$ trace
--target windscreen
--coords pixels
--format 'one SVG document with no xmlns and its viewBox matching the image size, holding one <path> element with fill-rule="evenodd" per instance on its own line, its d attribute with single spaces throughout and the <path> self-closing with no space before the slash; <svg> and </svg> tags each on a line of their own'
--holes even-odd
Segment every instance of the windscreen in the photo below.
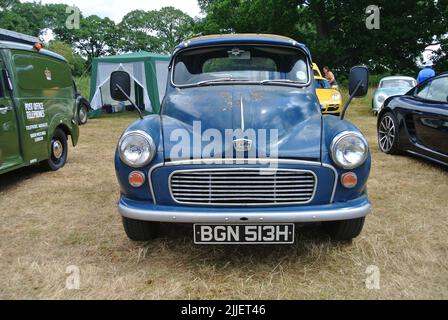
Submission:
<svg viewBox="0 0 448 320">
<path fill-rule="evenodd" d="M 392 80 L 383 80 L 381 83 L 381 88 L 413 88 L 415 85 L 414 81 L 409 79 L 410 80 L 404 79 L 396 79 Z"/>
<path fill-rule="evenodd" d="M 306 56 L 303 52 L 297 49 L 269 46 L 220 46 L 218 47 L 192 49 L 179 54 L 176 58 L 175 63 L 173 79 L 174 84 L 178 86 L 185 86 L 237 81 L 240 82 L 261 82 L 270 81 L 290 83 L 300 85 L 307 84 L 309 79 Z"/>
<path fill-rule="evenodd" d="M 322 79 L 316 79 L 314 80 L 316 89 L 332 89 L 332 87 L 329 81 Z"/>
</svg>

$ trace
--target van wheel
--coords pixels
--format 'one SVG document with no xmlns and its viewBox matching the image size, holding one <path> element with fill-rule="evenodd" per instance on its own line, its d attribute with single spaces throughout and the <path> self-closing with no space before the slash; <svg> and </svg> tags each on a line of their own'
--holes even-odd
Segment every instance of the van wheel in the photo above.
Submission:
<svg viewBox="0 0 448 320">
<path fill-rule="evenodd" d="M 44 162 L 44 168 L 50 171 L 57 171 L 65 165 L 67 158 L 68 152 L 68 148 L 67 137 L 63 130 L 57 128 L 55 131 L 53 136 L 51 140 L 50 149 L 50 158 Z"/>
<path fill-rule="evenodd" d="M 78 109 L 78 124 L 80 125 L 84 125 L 86 124 L 88 120 L 88 115 L 87 117 L 88 111 L 88 109 L 86 105 L 85 104 L 81 104 Z"/>
<path fill-rule="evenodd" d="M 357 237 L 361 232 L 363 228 L 365 220 L 365 216 L 361 218 L 347 220 L 324 222 L 323 225 L 325 229 L 330 236 L 332 240 L 343 241 L 348 241 L 353 239 Z"/>
<path fill-rule="evenodd" d="M 128 238 L 134 241 L 148 241 L 155 238 L 159 235 L 160 226 L 160 222 L 155 222 L 141 221 L 128 218 L 122 217 L 123 226 Z"/>
</svg>

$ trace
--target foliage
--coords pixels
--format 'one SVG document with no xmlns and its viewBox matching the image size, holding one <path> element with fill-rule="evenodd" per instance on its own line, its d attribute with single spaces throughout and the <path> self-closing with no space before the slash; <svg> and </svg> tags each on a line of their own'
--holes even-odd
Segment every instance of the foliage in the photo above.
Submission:
<svg viewBox="0 0 448 320">
<path fill-rule="evenodd" d="M 174 48 L 178 44 L 192 35 L 194 21 L 191 17 L 179 10 L 172 7 L 164 7 L 163 9 L 150 11 L 136 10 L 129 13 L 125 16 L 119 26 L 122 31 L 122 47 L 124 51 L 133 51 L 144 50 L 169 54 Z"/>
<path fill-rule="evenodd" d="M 52 40 L 48 45 L 47 49 L 59 54 L 63 56 L 67 61 L 70 66 L 73 76 L 80 76 L 84 73 L 86 66 L 86 61 L 79 55 L 74 53 L 70 45 L 64 42 L 56 40 Z"/>
<path fill-rule="evenodd" d="M 199 0 L 200 7 L 207 15 L 196 27 L 196 31 L 204 34 L 230 32 L 240 32 L 272 33 L 289 36 L 309 46 L 314 58 L 321 66 L 330 65 L 337 71 L 346 73 L 350 67 L 356 64 L 365 64 L 375 73 L 391 72 L 396 73 L 415 73 L 417 68 L 415 62 L 427 46 L 435 42 L 440 42 L 447 31 L 447 0 L 433 1 L 401 0 L 392 1 L 378 0 L 377 4 L 380 9 L 380 30 L 368 30 L 365 24 L 367 7 L 372 3 L 368 0 L 310 0 L 306 1 L 292 0 Z M 442 53 L 438 52 L 434 60 L 440 59 Z M 446 50 L 446 41 L 443 49 Z"/>
</svg>

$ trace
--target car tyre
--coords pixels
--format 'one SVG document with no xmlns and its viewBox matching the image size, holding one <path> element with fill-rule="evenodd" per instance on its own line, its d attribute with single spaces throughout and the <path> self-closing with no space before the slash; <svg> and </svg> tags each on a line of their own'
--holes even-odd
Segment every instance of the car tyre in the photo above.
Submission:
<svg viewBox="0 0 448 320">
<path fill-rule="evenodd" d="M 88 112 L 88 108 L 85 104 L 81 104 L 78 109 L 78 124 L 80 125 L 84 125 L 86 124 L 88 120 L 88 115 L 87 117 Z"/>
<path fill-rule="evenodd" d="M 363 228 L 365 220 L 365 216 L 361 218 L 346 220 L 326 222 L 323 223 L 324 228 L 330 236 L 332 240 L 341 241 L 349 241 L 358 236 L 361 232 Z"/>
<path fill-rule="evenodd" d="M 160 222 L 152 222 L 136 220 L 124 217 L 122 217 L 123 226 L 128 238 L 134 241 L 147 241 L 151 240 L 155 238 L 159 235 L 160 227 Z"/>
<path fill-rule="evenodd" d="M 56 171 L 62 168 L 65 164 L 67 159 L 68 153 L 68 149 L 67 136 L 63 130 L 59 128 L 57 128 L 54 133 L 50 143 L 50 158 L 43 163 L 44 169 L 50 171 Z"/>
<path fill-rule="evenodd" d="M 399 154 L 398 142 L 399 130 L 398 122 L 394 114 L 390 112 L 387 112 L 381 116 L 378 127 L 378 141 L 381 151 L 387 154 Z"/>
</svg>

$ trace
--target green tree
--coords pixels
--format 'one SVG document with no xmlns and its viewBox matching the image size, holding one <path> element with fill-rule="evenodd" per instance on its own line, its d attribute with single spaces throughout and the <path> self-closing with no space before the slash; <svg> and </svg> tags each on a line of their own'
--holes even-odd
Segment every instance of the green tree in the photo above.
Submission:
<svg viewBox="0 0 448 320">
<path fill-rule="evenodd" d="M 364 63 L 375 73 L 389 71 L 395 73 L 410 73 L 416 71 L 416 62 L 427 45 L 440 42 L 443 49 L 435 53 L 435 60 L 441 63 L 446 59 L 442 52 L 446 48 L 447 18 L 447 0 L 430 1 L 412 0 L 397 0 L 393 1 L 381 0 L 375 1 L 380 9 L 380 30 L 368 30 L 366 26 L 366 8 L 371 4 L 370 0 L 225 0 L 198 0 L 202 10 L 206 13 L 206 17 L 196 24 L 195 32 L 203 34 L 237 32 L 272 33 L 289 36 L 300 42 L 305 43 L 311 50 L 314 60 L 321 65 L 328 65 L 345 74 L 352 65 Z"/>
<path fill-rule="evenodd" d="M 165 7 L 159 10 L 150 11 L 136 10 L 129 13 L 125 16 L 119 26 L 122 31 L 122 35 L 121 46 L 124 51 L 133 51 L 144 50 L 162 53 L 170 53 L 174 48 L 178 44 L 187 38 L 192 36 L 192 32 L 194 21 L 191 17 L 179 10 L 172 7 Z"/>
<path fill-rule="evenodd" d="M 146 50 L 144 51 L 161 52 L 161 40 L 154 35 L 154 29 L 155 11 L 150 11 L 136 10 L 126 14 L 118 26 L 121 31 L 121 36 L 120 47 L 123 52 Z"/>
<path fill-rule="evenodd" d="M 73 76 L 81 76 L 84 72 L 86 68 L 86 61 L 79 55 L 74 53 L 72 47 L 68 44 L 57 40 L 53 40 L 48 44 L 47 49 L 59 54 L 65 58 L 70 66 Z"/>
<path fill-rule="evenodd" d="M 115 54 L 118 49 L 115 45 L 118 43 L 120 33 L 118 28 L 112 20 L 108 18 L 101 18 L 95 15 L 93 15 L 86 17 L 81 17 L 79 29 L 70 29 L 63 27 L 57 28 L 53 30 L 55 33 L 57 39 L 69 43 L 74 48 L 75 52 L 87 58 L 89 62 L 95 57 L 108 54 Z"/>
</svg>

